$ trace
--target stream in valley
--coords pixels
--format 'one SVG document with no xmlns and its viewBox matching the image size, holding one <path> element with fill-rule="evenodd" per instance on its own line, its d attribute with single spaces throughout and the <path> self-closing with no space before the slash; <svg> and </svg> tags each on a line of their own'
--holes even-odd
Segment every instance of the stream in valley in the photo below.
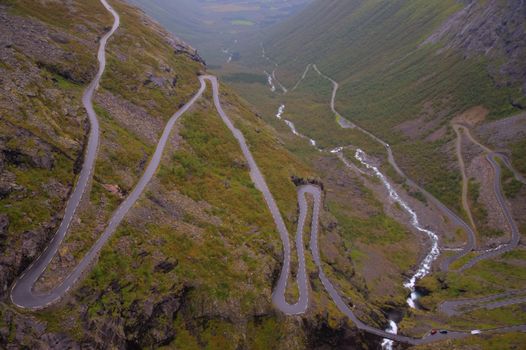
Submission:
<svg viewBox="0 0 526 350">
<path fill-rule="evenodd" d="M 420 263 L 417 269 L 408 280 L 404 283 L 404 287 L 410 291 L 406 301 L 410 308 L 417 308 L 417 302 L 419 295 L 416 289 L 416 282 L 430 273 L 433 262 L 437 259 L 440 254 L 438 234 L 424 227 L 421 223 L 416 213 L 404 199 L 400 195 L 384 174 L 369 160 L 367 155 L 362 149 L 357 149 L 353 157 L 366 169 L 372 172 L 375 177 L 379 179 L 387 191 L 391 200 L 399 205 L 409 216 L 411 226 L 420 232 L 426 235 L 431 244 L 429 250 L 424 258 Z M 276 115 L 276 118 L 284 121 L 294 135 L 309 140 L 309 143 L 319 151 L 324 151 L 317 147 L 316 141 L 298 132 L 292 122 L 282 117 L 285 111 L 285 105 L 281 104 Z M 361 170 L 346 159 L 343 154 L 344 147 L 337 147 L 329 152 L 333 154 L 337 154 L 344 164 L 351 169 L 357 168 L 363 174 Z M 390 318 L 388 327 L 384 331 L 393 334 L 397 334 L 398 328 L 396 321 Z M 382 348 L 388 350 L 392 349 L 394 342 L 389 339 L 384 339 L 382 343 Z"/>
</svg>

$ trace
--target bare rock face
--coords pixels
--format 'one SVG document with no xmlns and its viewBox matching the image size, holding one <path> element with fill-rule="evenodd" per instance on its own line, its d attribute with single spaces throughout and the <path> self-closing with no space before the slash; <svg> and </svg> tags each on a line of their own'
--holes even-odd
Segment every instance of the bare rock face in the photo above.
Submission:
<svg viewBox="0 0 526 350">
<path fill-rule="evenodd" d="M 10 311 L 8 311 L 0 315 L 0 320 L 5 324 L 13 324 L 11 328 L 0 326 L 0 344 L 8 344 L 6 349 L 15 349 L 28 348 L 40 350 L 51 349 L 64 350 L 62 349 L 74 350 L 81 349 L 81 345 L 67 335 L 60 333 L 46 332 L 46 325 L 31 316 L 17 314 Z"/>
<path fill-rule="evenodd" d="M 98 348 L 112 347 L 117 349 L 142 348 L 149 348 L 168 344 L 177 336 L 173 323 L 186 302 L 186 298 L 189 288 L 176 288 L 164 296 L 159 298 L 152 295 L 149 299 L 133 301 L 130 306 L 119 311 L 117 315 L 111 311 L 102 309 L 94 316 L 89 316 L 87 308 L 83 317 L 85 323 L 84 327 L 94 336 L 89 340 Z M 117 281 L 113 281 L 109 289 L 100 293 L 95 293 L 89 288 L 82 288 L 76 296 L 86 302 L 88 299 L 90 304 L 110 296 L 115 297 L 124 286 Z"/>
<path fill-rule="evenodd" d="M 176 54 L 184 54 L 191 58 L 191 59 L 204 65 L 206 65 L 206 63 L 203 58 L 199 56 L 198 52 L 194 49 L 185 45 L 176 44 L 174 49 Z"/>
<path fill-rule="evenodd" d="M 9 224 L 8 216 L 4 214 L 0 214 L 0 238 L 5 236 L 7 233 L 7 231 Z"/>
<path fill-rule="evenodd" d="M 26 147 L 19 147 L 13 148 L 6 147 L 1 151 L 5 163 L 20 167 L 35 167 L 48 170 L 52 169 L 54 165 L 54 158 L 52 153 L 51 146 L 43 142 L 35 141 L 39 144 L 36 147 L 33 145 Z M 26 134 L 21 128 L 15 137 L 30 139 L 32 138 L 22 134 Z"/>
<path fill-rule="evenodd" d="M 48 27 L 37 21 L 21 17 L 9 15 L 5 8 L 0 7 L 0 44 L 8 49 L 14 49 L 34 59 L 38 67 L 47 69 L 69 80 L 81 83 L 86 83 L 90 80 L 94 73 L 96 68 L 94 60 L 90 59 L 85 65 L 86 58 L 80 56 L 76 53 L 67 52 L 61 48 L 61 45 L 69 43 L 72 39 L 65 33 L 55 32 Z M 94 49 L 94 43 L 82 39 L 82 45 Z M 29 92 L 30 97 L 35 92 Z M 79 42 L 79 37 L 74 39 Z"/>
<path fill-rule="evenodd" d="M 445 48 L 452 48 L 461 50 L 467 58 L 481 54 L 492 58 L 504 58 L 504 62 L 499 66 L 495 68 L 492 74 L 499 83 L 523 83 L 523 93 L 526 94 L 526 3 L 521 0 L 509 0 L 505 1 L 493 0 L 484 1 L 466 0 L 464 8 L 450 17 L 438 30 L 425 40 L 423 44 L 434 43 L 441 41 L 447 42 Z"/>
</svg>

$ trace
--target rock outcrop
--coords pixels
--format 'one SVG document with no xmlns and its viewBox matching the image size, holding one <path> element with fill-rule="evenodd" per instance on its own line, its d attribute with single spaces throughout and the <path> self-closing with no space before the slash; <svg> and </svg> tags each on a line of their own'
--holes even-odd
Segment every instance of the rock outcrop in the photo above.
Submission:
<svg viewBox="0 0 526 350">
<path fill-rule="evenodd" d="M 468 57 L 480 55 L 488 56 L 496 60 L 503 59 L 494 69 L 492 73 L 495 79 L 502 84 L 517 83 L 523 83 L 523 92 L 526 96 L 526 3 L 521 0 L 500 1 L 496 0 L 483 1 L 473 0 L 464 1 L 465 7 L 453 15 L 429 37 L 422 44 L 434 43 L 442 40 L 446 45 L 442 50 L 452 48 L 461 50 Z"/>
</svg>

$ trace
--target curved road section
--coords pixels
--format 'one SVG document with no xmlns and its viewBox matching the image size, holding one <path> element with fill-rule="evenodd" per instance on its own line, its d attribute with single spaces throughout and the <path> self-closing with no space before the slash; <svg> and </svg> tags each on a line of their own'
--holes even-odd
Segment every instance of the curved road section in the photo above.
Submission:
<svg viewBox="0 0 526 350">
<path fill-rule="evenodd" d="M 454 222 L 468 233 L 468 241 L 460 253 L 448 259 L 442 263 L 441 268 L 447 271 L 450 264 L 474 249 L 475 241 L 475 234 L 470 226 L 437 199 L 406 176 L 398 166 L 396 162 L 389 144 L 380 139 L 373 134 L 353 124 L 342 117 L 335 109 L 335 99 L 339 86 L 337 82 L 320 72 L 316 65 L 312 65 L 313 69 L 321 76 L 333 83 L 333 90 L 330 105 L 340 124 L 344 128 L 355 127 L 383 145 L 387 149 L 389 162 L 401 176 L 403 176 L 410 185 L 418 189 L 445 214 Z M 311 237 L 311 251 L 319 271 L 319 276 L 325 288 L 341 311 L 349 317 L 356 324 L 358 328 L 386 339 L 394 340 L 411 344 L 420 344 L 445 339 L 458 338 L 469 335 L 465 332 L 452 332 L 425 337 L 421 339 L 415 339 L 398 335 L 371 327 L 356 318 L 352 311 L 339 295 L 334 287 L 323 272 L 317 244 L 317 222 L 313 221 Z M 494 190 L 512 229 L 512 242 L 507 246 L 487 252 L 479 257 L 472 259 L 462 269 L 471 267 L 480 260 L 498 255 L 515 248 L 519 241 L 520 236 L 509 210 L 505 205 L 505 200 L 500 187 L 500 167 L 493 157 L 499 157 L 514 174 L 517 180 L 524 182 L 522 177 L 515 170 L 506 156 L 499 153 L 490 153 L 487 158 L 494 168 L 495 172 Z M 451 304 L 457 307 L 468 305 L 478 307 L 494 308 L 523 302 L 525 298 L 513 298 L 495 302 L 488 305 L 482 305 L 486 299 L 494 300 L 500 296 L 504 298 L 508 295 L 499 295 L 483 298 L 452 302 L 445 302 L 446 308 Z M 526 331 L 526 325 L 507 327 L 484 331 L 492 332 Z M 315 202 L 314 215 L 318 217 L 319 205 L 319 199 L 313 191 Z M 338 154 L 344 163 L 348 164 L 340 152 L 346 147 L 339 147 L 330 152 Z M 472 141 L 480 146 L 487 152 L 493 152 L 472 138 L 467 130 L 468 135 Z M 300 198 L 300 217 L 303 210 Z M 304 79 L 305 72 L 299 82 Z M 301 227 L 305 224 L 300 221 Z"/>
<path fill-rule="evenodd" d="M 456 134 L 456 154 L 460 170 L 462 177 L 462 204 L 470 222 L 472 228 L 476 231 L 476 226 L 469 203 L 468 198 L 468 190 L 469 180 L 466 171 L 465 163 L 463 158 L 462 151 L 462 136 L 463 128 L 457 125 L 458 124 L 453 124 L 453 128 Z"/>
<path fill-rule="evenodd" d="M 511 232 L 511 239 L 509 243 L 502 246 L 497 249 L 487 251 L 477 256 L 472 259 L 459 269 L 460 272 L 470 268 L 480 261 L 486 259 L 492 258 L 510 251 L 516 249 L 520 241 L 520 232 L 507 205 L 506 200 L 502 191 L 501 182 L 501 168 L 495 158 L 500 156 L 495 153 L 491 153 L 485 156 L 486 158 L 493 168 L 494 172 L 494 181 L 493 185 L 496 196 L 502 211 L 508 222 L 509 228 Z"/>
<path fill-rule="evenodd" d="M 314 202 L 312 214 L 310 248 L 313 259 L 318 269 L 319 277 L 325 289 L 340 311 L 352 320 L 358 329 L 385 338 L 399 342 L 415 345 L 429 343 L 449 339 L 456 339 L 470 336 L 470 332 L 453 331 L 443 334 L 428 335 L 419 339 L 395 334 L 367 325 L 356 316 L 331 282 L 324 273 L 318 245 L 319 235 L 319 218 L 322 196 L 320 188 L 313 185 L 302 186 L 298 188 L 298 204 L 300 213 L 296 239 L 296 245 L 298 254 L 299 268 L 297 281 L 299 286 L 300 295 L 296 304 L 289 304 L 285 299 L 285 291 L 290 271 L 290 260 L 291 248 L 288 233 L 281 214 L 264 178 L 253 157 L 242 133 L 237 129 L 223 110 L 220 103 L 217 78 L 213 76 L 201 76 L 200 80 L 202 85 L 206 79 L 212 83 L 214 104 L 223 121 L 237 140 L 248 163 L 251 178 L 257 189 L 261 191 L 274 220 L 283 243 L 284 255 L 284 260 L 279 280 L 273 292 L 272 301 L 277 308 L 286 314 L 291 315 L 304 313 L 308 306 L 308 290 L 302 234 L 304 230 L 308 205 L 306 199 L 307 195 L 313 196 Z M 526 331 L 526 325 L 520 325 L 485 331 L 483 333 L 500 332 Z"/>
<path fill-rule="evenodd" d="M 453 127 L 457 135 L 457 154 L 464 180 L 463 183 L 463 191 L 467 191 L 466 179 L 464 166 L 461 154 L 461 140 L 462 132 L 466 135 L 471 142 L 481 148 L 486 154 L 486 159 L 492 167 L 494 173 L 493 180 L 493 190 L 503 214 L 504 214 L 511 233 L 511 238 L 509 243 L 500 246 L 495 249 L 488 250 L 481 254 L 471 259 L 458 270 L 463 271 L 470 268 L 480 261 L 485 259 L 492 258 L 515 249 L 518 245 L 520 241 L 520 232 L 509 208 L 502 190 L 501 181 L 501 169 L 500 164 L 495 160 L 498 158 L 512 171 L 518 181 L 523 180 L 520 174 L 512 167 L 511 163 L 506 155 L 494 151 L 482 144 L 474 138 L 467 127 L 459 124 L 454 124 Z M 466 203 L 466 209 L 470 214 L 469 207 Z M 463 197 L 467 194 L 463 193 Z"/>
<path fill-rule="evenodd" d="M 102 5 L 114 16 L 114 22 L 112 28 L 101 38 L 98 53 L 99 68 L 94 78 L 84 92 L 82 99 L 83 104 L 87 112 L 90 123 L 90 131 L 86 150 L 84 163 L 74 190 L 68 201 L 63 218 L 58 230 L 45 251 L 33 263 L 22 276 L 15 285 L 11 294 L 11 299 L 16 305 L 24 307 L 30 307 L 41 306 L 47 303 L 52 299 L 42 297 L 35 300 L 32 298 L 31 289 L 33 285 L 43 272 L 56 253 L 66 234 L 80 202 L 91 178 L 97 153 L 99 138 L 99 123 L 93 105 L 92 101 L 94 93 L 98 87 L 106 65 L 105 52 L 107 41 L 114 33 L 120 25 L 120 18 L 116 11 L 108 4 L 106 0 L 101 0 Z"/>
<path fill-rule="evenodd" d="M 456 300 L 452 301 L 446 301 L 440 304 L 438 308 L 438 311 L 445 314 L 450 317 L 476 309 L 482 308 L 489 309 L 493 309 L 526 302 L 526 290 L 517 290 L 489 296 L 477 298 Z"/>
<path fill-rule="evenodd" d="M 431 202 L 453 223 L 458 227 L 460 227 L 467 233 L 467 242 L 459 253 L 444 260 L 440 265 L 440 269 L 444 271 L 448 270 L 451 263 L 461 258 L 470 252 L 475 248 L 476 236 L 471 226 L 470 226 L 456 214 L 430 193 L 408 177 L 401 169 L 397 163 L 390 145 L 386 142 L 370 132 L 344 118 L 335 108 L 335 101 L 337 93 L 339 89 L 339 84 L 333 79 L 321 72 L 315 64 L 311 66 L 320 76 L 330 81 L 333 85 L 333 89 L 330 104 L 331 111 L 336 115 L 338 122 L 342 128 L 355 128 L 379 143 L 386 149 L 389 163 L 399 175 L 405 179 L 407 184 L 421 192 L 425 196 L 427 200 Z"/>
<path fill-rule="evenodd" d="M 100 65 L 98 74 L 88 87 L 84 95 L 83 100 L 89 115 L 92 125 L 86 158 L 80 179 L 74 192 L 69 201 L 64 218 L 59 229 L 46 250 L 22 275 L 15 283 L 11 292 L 11 299 L 14 304 L 22 308 L 37 309 L 44 308 L 57 301 L 66 294 L 69 290 L 87 269 L 116 229 L 128 211 L 138 199 L 148 183 L 155 173 L 161 160 L 162 154 L 174 124 L 183 113 L 187 111 L 202 94 L 207 86 L 202 82 L 198 92 L 191 100 L 172 116 L 167 124 L 159 141 L 154 154 L 143 175 L 131 193 L 121 204 L 113 214 L 107 226 L 100 237 L 72 272 L 56 287 L 47 293 L 41 294 L 33 293 L 32 288 L 42 274 L 56 253 L 66 233 L 89 180 L 95 158 L 99 135 L 98 121 L 93 109 L 92 98 L 105 68 L 105 48 L 107 40 L 119 26 L 119 16 L 105 0 L 101 0 L 102 4 L 113 14 L 115 21 L 111 31 L 106 34 L 101 40 L 98 56 Z"/>
<path fill-rule="evenodd" d="M 222 108 L 219 97 L 219 91 L 217 79 L 213 76 L 204 76 L 199 78 L 202 84 L 206 79 L 212 83 L 214 104 L 221 118 L 238 142 L 245 158 L 249 166 L 251 179 L 258 190 L 262 192 L 265 201 L 270 211 L 283 244 L 284 256 L 284 261 L 279 279 L 272 296 L 273 303 L 283 312 L 290 315 L 304 313 L 308 306 L 308 292 L 303 239 L 303 227 L 306 217 L 306 211 L 301 212 L 298 226 L 296 244 L 298 255 L 299 266 L 297 279 L 299 290 L 299 296 L 298 301 L 294 304 L 290 304 L 286 301 L 285 294 L 288 278 L 290 272 L 291 252 L 291 246 L 289 238 L 289 234 L 279 209 L 257 164 L 250 150 L 242 133 L 235 127 Z M 302 197 L 301 191 L 297 194 L 300 202 Z"/>
</svg>

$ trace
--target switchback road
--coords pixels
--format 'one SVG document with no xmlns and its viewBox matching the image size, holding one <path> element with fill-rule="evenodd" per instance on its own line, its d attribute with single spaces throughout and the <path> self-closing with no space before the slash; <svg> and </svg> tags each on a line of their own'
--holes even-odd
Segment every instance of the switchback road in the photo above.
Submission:
<svg viewBox="0 0 526 350">
<path fill-rule="evenodd" d="M 220 100 L 219 85 L 216 77 L 208 75 L 199 77 L 200 88 L 193 98 L 170 118 L 159 141 L 154 154 L 141 178 L 131 193 L 121 204 L 113 214 L 104 232 L 72 272 L 56 287 L 47 293 L 38 294 L 33 292 L 33 286 L 55 255 L 64 237 L 89 180 L 92 172 L 98 141 L 98 121 L 92 105 L 92 99 L 105 67 L 105 49 L 107 41 L 119 26 L 119 16 L 105 0 L 100 0 L 107 10 L 113 14 L 115 20 L 112 28 L 101 40 L 98 53 L 99 70 L 95 78 L 88 87 L 82 98 L 92 124 L 85 160 L 80 178 L 68 203 L 65 215 L 60 227 L 48 248 L 44 252 L 22 275 L 15 283 L 11 292 L 11 298 L 14 304 L 22 308 L 33 309 L 43 308 L 58 300 L 66 294 L 89 268 L 127 213 L 139 198 L 158 168 L 166 144 L 175 123 L 202 95 L 206 88 L 206 83 L 211 82 L 214 105 L 221 118 L 238 142 L 249 167 L 251 178 L 255 186 L 262 194 L 272 216 L 283 243 L 284 261 L 278 282 L 274 290 L 272 299 L 276 307 L 285 313 L 291 315 L 304 313 L 309 305 L 309 291 L 305 263 L 305 256 L 303 240 L 303 233 L 307 216 L 307 195 L 312 196 L 313 202 L 310 243 L 311 254 L 318 270 L 319 277 L 325 289 L 337 306 L 339 310 L 350 318 L 360 330 L 399 342 L 416 345 L 448 339 L 455 339 L 469 336 L 469 332 L 450 331 L 446 334 L 428 335 L 419 339 L 393 334 L 366 324 L 357 317 L 325 274 L 319 251 L 319 217 L 323 193 L 319 187 L 312 185 L 298 187 L 298 204 L 300 212 L 296 240 L 299 267 L 297 281 L 299 288 L 298 302 L 290 305 L 285 299 L 285 291 L 290 272 L 290 263 L 291 245 L 285 224 L 278 207 L 241 131 L 237 129 L 222 108 Z M 526 324 L 487 331 L 494 332 L 526 331 Z M 495 160 L 488 155 L 488 160 Z M 390 146 L 384 143 L 388 150 Z"/>
</svg>

